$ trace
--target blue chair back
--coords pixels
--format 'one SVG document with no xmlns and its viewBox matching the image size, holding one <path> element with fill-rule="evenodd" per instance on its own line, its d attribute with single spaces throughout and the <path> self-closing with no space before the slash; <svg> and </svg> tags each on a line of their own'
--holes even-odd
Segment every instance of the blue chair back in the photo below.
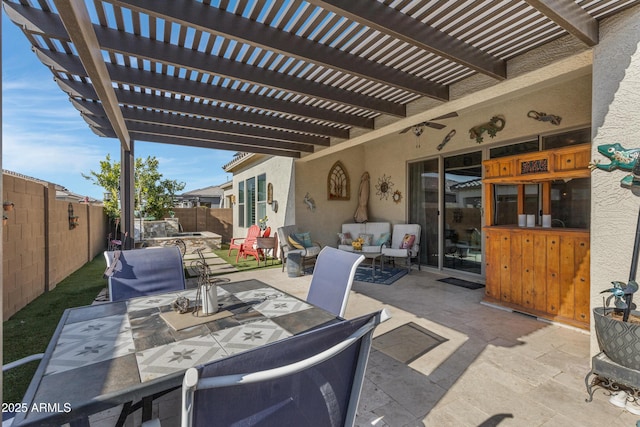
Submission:
<svg viewBox="0 0 640 427">
<path fill-rule="evenodd" d="M 338 316 L 342 317 L 346 309 L 349 293 L 352 286 L 356 271 L 358 266 L 365 258 L 363 255 L 345 251 L 326 246 L 319 254 L 315 266 L 307 298 L 308 302 L 326 310 Z"/>
<path fill-rule="evenodd" d="M 372 333 L 381 320 L 385 320 L 386 312 L 378 312 L 350 320 L 342 321 L 294 336 L 188 370 L 183 383 L 183 393 L 182 426 L 229 426 L 236 425 L 269 426 L 349 426 L 354 424 L 359 399 L 370 349 Z"/>
<path fill-rule="evenodd" d="M 184 290 L 186 286 L 181 250 L 176 246 L 138 249 L 123 251 L 105 251 L 108 269 L 108 281 L 110 301 L 119 301 L 141 296 L 150 295 L 172 291 Z"/>
</svg>

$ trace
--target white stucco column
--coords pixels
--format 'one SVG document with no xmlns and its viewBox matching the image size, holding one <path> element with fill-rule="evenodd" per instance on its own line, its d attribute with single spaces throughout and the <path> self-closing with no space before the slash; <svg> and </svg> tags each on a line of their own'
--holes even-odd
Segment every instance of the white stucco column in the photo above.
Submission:
<svg viewBox="0 0 640 427">
<path fill-rule="evenodd" d="M 593 65 L 592 116 L 592 158 L 604 164 L 610 163 L 609 159 L 597 152 L 597 147 L 606 144 L 620 143 L 625 149 L 640 148 L 640 7 L 636 6 L 628 11 L 602 22 L 600 26 L 600 42 L 594 49 Z M 591 306 L 602 306 L 600 291 L 610 287 L 612 280 L 628 281 L 636 225 L 640 204 L 640 196 L 633 195 L 631 191 L 620 186 L 620 180 L 629 173 L 618 170 L 610 172 L 597 170 L 592 173 L 591 242 Z M 592 320 L 591 325 L 591 355 L 599 352 Z M 635 302 L 640 304 L 640 295 L 635 295 Z"/>
</svg>

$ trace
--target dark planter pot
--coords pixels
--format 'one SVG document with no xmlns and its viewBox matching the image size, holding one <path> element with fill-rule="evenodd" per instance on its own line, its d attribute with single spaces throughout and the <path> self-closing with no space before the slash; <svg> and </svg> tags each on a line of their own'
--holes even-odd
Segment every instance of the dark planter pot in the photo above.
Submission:
<svg viewBox="0 0 640 427">
<path fill-rule="evenodd" d="M 625 322 L 604 314 L 605 309 L 601 307 L 593 309 L 593 317 L 598 343 L 601 350 L 613 361 L 623 366 L 636 370 L 640 370 L 640 324 Z M 633 310 L 632 315 L 640 316 L 640 313 Z M 606 309 L 607 314 L 614 309 Z"/>
</svg>

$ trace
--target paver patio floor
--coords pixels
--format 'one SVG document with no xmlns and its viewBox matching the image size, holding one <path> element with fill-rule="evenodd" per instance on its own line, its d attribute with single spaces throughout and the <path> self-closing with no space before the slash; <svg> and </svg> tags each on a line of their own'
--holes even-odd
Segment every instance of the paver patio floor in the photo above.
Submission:
<svg viewBox="0 0 640 427">
<path fill-rule="evenodd" d="M 376 331 L 376 337 L 410 322 L 447 340 L 406 365 L 376 349 L 372 350 L 358 413 L 357 426 L 527 426 L 595 426 L 606 425 L 635 426 L 640 417 L 611 405 L 602 389 L 597 389 L 592 402 L 585 402 L 587 395 L 584 378 L 590 368 L 589 336 L 587 332 L 543 322 L 530 317 L 481 304 L 484 289 L 471 290 L 437 281 L 442 274 L 415 270 L 390 286 L 354 282 L 345 317 L 350 318 L 386 307 L 391 311 L 392 319 L 380 325 Z M 310 276 L 290 278 L 278 268 L 236 273 L 226 276 L 233 280 L 256 278 L 301 298 L 306 297 Z M 179 425 L 179 392 L 173 392 L 154 402 L 154 416 L 160 417 L 163 427 Z M 113 425 L 113 417 L 119 413 L 116 409 L 92 417 L 92 426 Z M 127 419 L 127 426 L 140 425 L 139 410 Z"/>
</svg>

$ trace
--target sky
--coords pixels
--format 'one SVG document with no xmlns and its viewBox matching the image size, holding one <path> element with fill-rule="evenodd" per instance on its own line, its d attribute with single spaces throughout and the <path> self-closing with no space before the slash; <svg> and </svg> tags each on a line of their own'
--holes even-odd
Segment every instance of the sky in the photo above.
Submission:
<svg viewBox="0 0 640 427">
<path fill-rule="evenodd" d="M 68 97 L 53 80 L 53 74 L 36 57 L 22 31 L 9 20 L 2 12 L 2 169 L 61 185 L 74 193 L 102 200 L 104 190 L 81 175 L 100 170 L 99 162 L 109 154 L 112 160 L 120 161 L 120 144 L 117 139 L 100 137 L 94 134 L 69 101 Z M 233 177 L 224 171 L 222 166 L 232 160 L 234 152 L 137 141 L 133 144 L 135 158 L 157 157 L 159 164 L 159 171 L 165 179 L 177 180 L 186 184 L 184 192 L 224 183 Z"/>
</svg>

